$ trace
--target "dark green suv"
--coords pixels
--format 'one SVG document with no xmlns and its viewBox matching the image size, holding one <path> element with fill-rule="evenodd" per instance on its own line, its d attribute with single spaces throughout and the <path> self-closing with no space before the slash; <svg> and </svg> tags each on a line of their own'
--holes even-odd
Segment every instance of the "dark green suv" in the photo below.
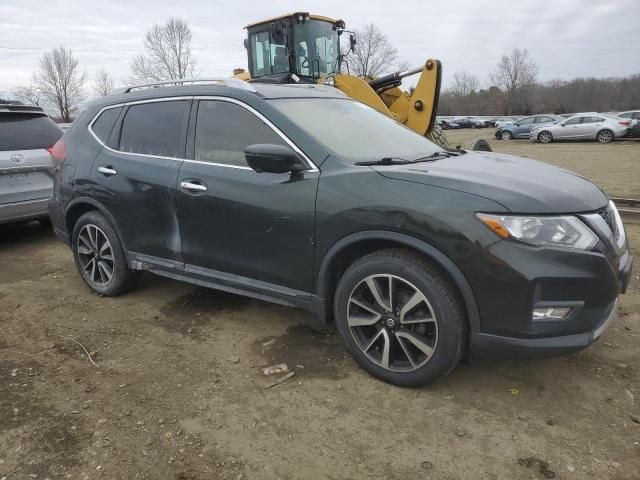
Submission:
<svg viewBox="0 0 640 480">
<path fill-rule="evenodd" d="M 396 385 L 413 386 L 428 383 L 452 370 L 466 352 L 553 355 L 578 351 L 596 340 L 614 317 L 617 297 L 627 286 L 632 263 L 619 214 L 604 192 L 582 177 L 535 161 L 487 152 L 447 151 L 383 115 L 327 86 L 249 84 L 232 79 L 129 88 L 91 104 L 52 151 L 56 175 L 50 211 L 56 232 L 71 246 L 78 270 L 89 287 L 103 295 L 115 295 L 132 288 L 140 270 L 312 311 L 322 326 L 332 320 L 354 359 L 369 372 Z"/>
</svg>

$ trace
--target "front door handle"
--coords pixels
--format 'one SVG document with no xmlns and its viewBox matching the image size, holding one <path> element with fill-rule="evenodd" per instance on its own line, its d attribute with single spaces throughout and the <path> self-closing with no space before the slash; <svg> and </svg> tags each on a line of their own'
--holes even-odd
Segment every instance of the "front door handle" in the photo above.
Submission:
<svg viewBox="0 0 640 480">
<path fill-rule="evenodd" d="M 202 192 L 207 191 L 207 186 L 201 183 L 194 183 L 194 181 L 181 181 L 179 186 L 183 189 L 194 192 Z"/>
<path fill-rule="evenodd" d="M 116 175 L 117 171 L 111 166 L 99 166 L 97 170 L 105 176 L 109 176 Z"/>
</svg>

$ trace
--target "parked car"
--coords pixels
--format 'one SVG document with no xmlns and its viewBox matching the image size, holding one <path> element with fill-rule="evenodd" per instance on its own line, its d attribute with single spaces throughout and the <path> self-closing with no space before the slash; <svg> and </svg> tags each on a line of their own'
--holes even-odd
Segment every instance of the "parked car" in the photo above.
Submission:
<svg viewBox="0 0 640 480">
<path fill-rule="evenodd" d="M 474 119 L 470 117 L 461 117 L 457 118 L 454 118 L 453 121 L 454 122 L 461 128 L 480 128 L 480 126 L 479 122 Z"/>
<path fill-rule="evenodd" d="M 443 119 L 438 122 L 443 130 L 455 129 L 459 129 L 460 127 L 457 123 L 450 120 L 445 120 Z"/>
<path fill-rule="evenodd" d="M 100 295 L 118 295 L 133 287 L 141 270 L 201 285 L 306 309 L 316 315 L 321 326 L 332 318 L 345 345 L 360 366 L 381 379 L 402 386 L 424 385 L 449 372 L 469 349 L 478 356 L 484 353 L 554 355 L 579 351 L 598 339 L 614 318 L 617 299 L 629 282 L 632 262 L 622 222 L 614 204 L 590 181 L 548 164 L 496 153 L 445 150 L 374 109 L 354 101 L 329 86 L 251 84 L 228 78 L 215 84 L 129 88 L 91 103 L 52 150 L 56 187 L 49 207 L 55 231 L 71 248 L 80 277 Z"/>
<path fill-rule="evenodd" d="M 616 115 L 620 118 L 632 120 L 633 124 L 640 121 L 640 110 L 632 110 L 634 111 L 629 111 L 621 112 Z"/>
<path fill-rule="evenodd" d="M 601 114 L 580 114 L 555 124 L 541 126 L 531 130 L 530 138 L 541 143 L 549 143 L 553 141 L 564 140 L 596 140 L 601 143 L 609 143 L 613 141 L 617 138 L 624 137 L 630 130 L 631 121 L 615 117 L 611 117 Z"/>
<path fill-rule="evenodd" d="M 546 125 L 550 125 L 564 120 L 562 117 L 554 115 L 546 114 L 544 115 L 536 115 L 524 118 L 513 123 L 497 128 L 495 135 L 496 139 L 506 140 L 522 138 L 530 138 L 531 129 Z"/>
<path fill-rule="evenodd" d="M 621 112 L 616 115 L 620 118 L 627 119 L 631 121 L 630 129 L 627 134 L 627 137 L 636 138 L 640 138 L 640 110 L 635 110 L 631 111 Z"/>
<path fill-rule="evenodd" d="M 496 128 L 500 128 L 504 126 L 504 125 L 511 124 L 515 122 L 515 120 L 511 118 L 499 118 L 494 121 L 494 127 Z"/>
<path fill-rule="evenodd" d="M 53 183 L 51 171 L 51 158 L 48 151 L 58 140 L 62 136 L 62 132 L 50 118 L 46 115 L 41 107 L 6 103 L 0 105 L 0 224 L 38 219 L 43 223 L 48 223 L 48 199 L 52 193 Z"/>
</svg>

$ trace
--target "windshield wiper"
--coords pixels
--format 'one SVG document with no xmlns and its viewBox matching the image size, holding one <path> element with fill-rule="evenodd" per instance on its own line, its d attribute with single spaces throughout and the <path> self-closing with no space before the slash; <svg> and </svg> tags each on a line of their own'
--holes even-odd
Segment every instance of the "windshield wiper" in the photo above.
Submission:
<svg viewBox="0 0 640 480">
<path fill-rule="evenodd" d="M 451 157 L 460 155 L 463 154 L 458 152 L 444 151 L 438 151 L 424 157 L 421 157 L 412 161 L 412 163 L 419 162 L 432 161 L 438 158 L 443 157 Z"/>
<path fill-rule="evenodd" d="M 409 164 L 414 162 L 405 159 L 399 158 L 389 157 L 385 157 L 378 160 L 356 162 L 355 165 L 369 166 L 376 165 L 390 165 Z"/>
</svg>

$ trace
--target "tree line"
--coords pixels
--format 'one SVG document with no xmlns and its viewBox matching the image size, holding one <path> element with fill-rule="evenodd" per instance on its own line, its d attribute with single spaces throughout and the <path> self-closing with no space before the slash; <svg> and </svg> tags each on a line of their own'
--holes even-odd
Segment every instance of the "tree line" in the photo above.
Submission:
<svg viewBox="0 0 640 480">
<path fill-rule="evenodd" d="M 451 84 L 441 93 L 438 110 L 439 115 L 527 115 L 539 113 L 571 113 L 591 111 L 604 112 L 613 112 L 640 108 L 640 74 L 622 78 L 578 78 L 568 81 L 559 79 L 543 82 L 537 80 L 539 68 L 530 56 L 527 50 L 516 49 L 511 53 L 502 57 L 489 77 L 486 88 L 480 88 L 481 82 L 477 76 L 464 72 L 455 72 Z"/>
<path fill-rule="evenodd" d="M 567 113 L 583 111 L 617 111 L 640 107 L 640 74 L 624 78 L 580 78 L 568 81 L 558 79 L 547 82 L 538 82 L 539 67 L 526 49 L 514 49 L 511 53 L 503 55 L 489 76 L 484 89 L 478 76 L 463 71 L 455 73 L 449 85 L 441 92 L 438 109 L 439 115 L 526 115 L 536 113 Z M 70 122 L 90 92 L 97 96 L 107 96 L 117 85 L 108 70 L 100 67 L 90 81 L 70 49 L 62 46 L 44 53 L 40 58 L 30 84 L 13 90 L 14 96 L 25 103 L 46 106 L 55 110 L 60 121 Z M 143 37 L 144 53 L 133 57 L 130 64 L 130 76 L 124 83 L 135 84 L 181 79 L 196 76 L 196 60 L 191 45 L 192 33 L 188 24 L 179 18 L 170 18 L 166 23 L 154 25 Z M 408 64 L 400 59 L 398 50 L 384 33 L 373 23 L 356 30 L 357 44 L 346 60 L 344 71 L 365 78 L 375 78 L 393 71 L 406 69 Z"/>
</svg>

